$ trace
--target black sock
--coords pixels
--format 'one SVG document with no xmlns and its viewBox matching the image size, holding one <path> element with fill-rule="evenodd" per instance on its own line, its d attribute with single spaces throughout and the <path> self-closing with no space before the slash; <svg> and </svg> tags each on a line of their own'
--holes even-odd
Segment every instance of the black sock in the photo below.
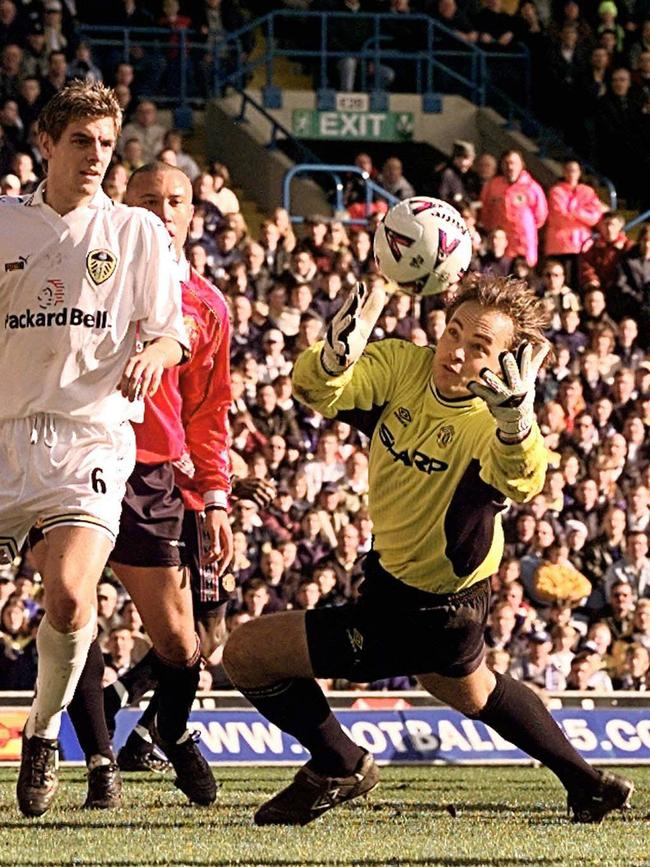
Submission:
<svg viewBox="0 0 650 867">
<path fill-rule="evenodd" d="M 506 675 L 495 674 L 497 683 L 485 707 L 477 718 L 492 728 L 504 738 L 538 760 L 555 773 L 568 791 L 572 792 L 599 781 L 599 774 L 577 752 L 571 745 L 544 705 L 539 696 L 524 684 Z"/>
<path fill-rule="evenodd" d="M 158 680 L 157 658 L 153 650 L 150 650 L 136 665 L 120 677 L 117 683 L 126 691 L 127 701 L 123 703 L 121 690 L 113 683 L 104 689 L 104 712 L 108 728 L 112 736 L 115 730 L 115 720 L 118 712 L 123 706 L 137 703 L 149 691 L 156 688 Z"/>
<path fill-rule="evenodd" d="M 262 688 L 242 691 L 246 698 L 270 721 L 295 738 L 310 751 L 312 758 L 310 764 L 317 773 L 334 777 L 347 776 L 353 773 L 358 765 L 364 751 L 348 738 L 333 714 L 319 685 L 313 679 L 290 679 Z"/>
<path fill-rule="evenodd" d="M 158 700 L 158 707 L 156 715 L 156 726 L 162 740 L 169 743 L 176 743 L 186 730 L 189 716 L 198 687 L 201 660 L 198 640 L 194 657 L 184 666 L 177 666 L 157 656 L 157 666 L 159 675 Z"/>
<path fill-rule="evenodd" d="M 104 661 L 97 637 L 90 646 L 88 656 L 73 698 L 67 709 L 81 747 L 87 761 L 94 755 L 101 755 L 114 762 L 114 757 L 111 741 L 104 714 L 102 679 L 104 670 Z"/>
</svg>

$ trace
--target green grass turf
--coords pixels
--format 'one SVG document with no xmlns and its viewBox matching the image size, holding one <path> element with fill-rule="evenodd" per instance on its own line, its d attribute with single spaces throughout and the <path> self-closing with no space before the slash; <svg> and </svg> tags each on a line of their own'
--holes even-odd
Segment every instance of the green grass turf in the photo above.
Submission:
<svg viewBox="0 0 650 867">
<path fill-rule="evenodd" d="M 166 776 L 125 774 L 126 807 L 116 812 L 90 812 L 79 809 L 85 794 L 85 776 L 81 770 L 65 769 L 55 807 L 41 820 L 22 819 L 14 805 L 15 770 L 0 770 L 0 865 L 106 865 L 127 867 L 162 865 L 232 865 L 290 867 L 317 865 L 491 865 L 576 865 L 650 865 L 650 767 L 624 770 L 637 784 L 631 812 L 609 816 L 601 826 L 575 826 L 566 821 L 562 788 L 546 770 L 519 767 L 487 768 L 383 768 L 381 784 L 367 800 L 341 807 L 306 828 L 256 828 L 252 823 L 252 809 L 292 777 L 290 768 L 225 768 L 215 770 L 223 785 L 218 802 L 210 809 L 189 808 Z M 450 803 L 456 806 L 457 816 L 451 816 Z"/>
</svg>

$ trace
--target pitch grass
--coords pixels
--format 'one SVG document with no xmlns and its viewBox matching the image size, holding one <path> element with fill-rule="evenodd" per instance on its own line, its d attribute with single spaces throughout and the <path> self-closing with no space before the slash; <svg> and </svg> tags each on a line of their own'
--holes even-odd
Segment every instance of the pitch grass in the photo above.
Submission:
<svg viewBox="0 0 650 867">
<path fill-rule="evenodd" d="M 601 826 L 578 826 L 567 823 L 562 790 L 548 771 L 529 768 L 416 767 L 382 769 L 381 785 L 366 800 L 341 807 L 306 828 L 256 828 L 251 821 L 254 808 L 291 778 L 291 768 L 216 768 L 222 786 L 218 802 L 210 809 L 189 808 L 166 776 L 125 774 L 126 807 L 116 812 L 86 811 L 79 808 L 86 792 L 83 770 L 64 770 L 56 805 L 43 819 L 23 819 L 14 805 L 15 770 L 0 770 L 0 865 L 109 865 L 115 867 L 226 865 L 297 867 L 317 865 L 436 865 L 504 867 L 508 865 L 619 865 L 627 867 L 650 865 L 650 768 L 623 770 L 637 783 L 633 811 L 611 815 Z"/>
</svg>

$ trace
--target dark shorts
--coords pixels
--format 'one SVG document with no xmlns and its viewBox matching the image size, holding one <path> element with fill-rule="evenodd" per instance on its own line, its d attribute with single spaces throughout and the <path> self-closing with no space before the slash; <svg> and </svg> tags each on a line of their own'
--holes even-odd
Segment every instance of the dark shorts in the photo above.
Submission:
<svg viewBox="0 0 650 867">
<path fill-rule="evenodd" d="M 181 565 L 180 543 L 183 523 L 184 508 L 181 494 L 174 481 L 174 472 L 171 463 L 147 464 L 137 463 L 127 482 L 122 508 L 119 533 L 109 560 L 115 563 L 139 567 L 173 567 Z"/>
<path fill-rule="evenodd" d="M 366 558 L 364 580 L 359 601 L 338 607 L 315 609 L 306 612 L 306 630 L 311 662 L 316 678 L 341 678 L 362 683 L 395 676 L 433 673 L 457 678 L 469 675 L 479 666 L 485 653 L 484 632 L 489 609 L 490 593 L 489 581 L 484 580 L 463 591 L 447 595 L 431 594 L 408 586 L 382 568 L 377 554 L 373 550 Z"/>
<path fill-rule="evenodd" d="M 209 541 L 204 525 L 204 516 L 202 512 L 186 510 L 183 522 L 181 555 L 182 564 L 189 569 L 195 616 L 210 615 L 231 598 L 235 591 L 235 581 L 231 574 L 219 576 L 214 565 L 203 563 L 203 556 L 209 545 Z"/>
</svg>

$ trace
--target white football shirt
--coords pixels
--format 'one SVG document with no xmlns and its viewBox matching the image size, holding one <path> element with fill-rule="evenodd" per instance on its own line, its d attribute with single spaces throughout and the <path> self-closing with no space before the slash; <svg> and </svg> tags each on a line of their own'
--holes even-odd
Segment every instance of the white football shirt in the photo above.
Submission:
<svg viewBox="0 0 650 867">
<path fill-rule="evenodd" d="M 46 413 L 113 425 L 127 419 L 141 420 L 144 401 L 128 402 L 116 388 L 138 339 L 145 342 L 165 335 L 188 347 L 181 306 L 181 289 L 168 235 L 160 220 L 147 210 L 115 204 L 100 189 L 88 205 L 61 216 L 43 201 L 44 183 L 30 197 L 0 198 L 0 418 L 19 418 Z"/>
</svg>

